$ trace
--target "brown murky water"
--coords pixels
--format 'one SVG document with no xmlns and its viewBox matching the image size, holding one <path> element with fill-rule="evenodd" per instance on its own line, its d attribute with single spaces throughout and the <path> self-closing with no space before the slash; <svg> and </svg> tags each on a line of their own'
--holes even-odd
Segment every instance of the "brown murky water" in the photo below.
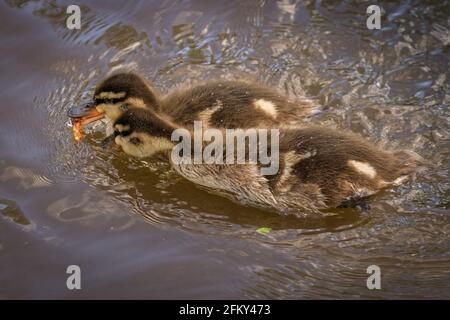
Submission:
<svg viewBox="0 0 450 320">
<path fill-rule="evenodd" d="M 87 1 L 82 6 L 82 30 L 73 32 L 65 27 L 66 8 L 72 1 L 42 1 L 8 0 L 0 2 L 1 25 L 0 96 L 0 298 L 450 298 L 450 184 L 449 180 L 450 136 L 449 88 L 450 18 L 448 1 L 389 1 L 383 4 L 382 30 L 369 31 L 365 25 L 367 1 L 131 1 L 127 2 Z M 100 148 L 102 130 L 93 128 L 84 143 L 74 145 L 66 116 L 69 107 L 89 98 L 96 83 L 117 67 L 135 70 L 148 78 L 164 93 L 182 83 L 221 77 L 233 79 L 248 75 L 294 96 L 306 96 L 317 99 L 324 108 L 312 121 L 328 126 L 350 129 L 374 141 L 417 151 L 429 161 L 428 169 L 400 188 L 386 190 L 371 199 L 368 213 L 353 209 L 337 210 L 335 216 L 324 219 L 297 219 L 241 206 L 207 193 L 172 173 L 165 162 L 133 160 L 118 151 L 108 152 Z M 66 290 L 66 267 L 75 263 L 82 269 L 82 291 Z M 366 289 L 366 268 L 375 263 L 382 270 L 382 290 Z M 266 236 L 255 231 L 262 227 L 273 228 Z"/>
</svg>

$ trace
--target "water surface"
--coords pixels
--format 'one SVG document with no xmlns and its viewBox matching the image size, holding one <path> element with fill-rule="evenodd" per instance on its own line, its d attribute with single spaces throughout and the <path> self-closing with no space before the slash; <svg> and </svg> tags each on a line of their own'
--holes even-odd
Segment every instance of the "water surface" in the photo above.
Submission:
<svg viewBox="0 0 450 320">
<path fill-rule="evenodd" d="M 449 1 L 388 1 L 383 4 L 382 30 L 367 30 L 365 9 L 373 2 L 359 1 L 82 1 L 82 30 L 68 30 L 65 25 L 67 1 L 6 0 L 0 3 L 1 28 L 0 93 L 1 99 L 0 139 L 0 298 L 405 298 L 450 298 L 450 187 L 449 64 L 450 24 Z M 427 159 L 427 169 L 401 187 L 385 190 L 370 199 L 370 210 L 346 209 L 332 210 L 336 215 L 320 219 L 297 219 L 242 206 L 208 193 L 174 174 L 163 160 L 133 160 L 117 150 L 106 151 L 101 148 L 102 128 L 92 128 L 85 141 L 75 145 L 65 116 L 69 107 L 89 99 L 96 83 L 112 71 L 122 69 L 133 70 L 147 77 L 162 94 L 182 84 L 221 78 L 230 79 L 251 78 L 277 88 L 290 97 L 308 97 L 320 103 L 322 111 L 310 121 L 356 132 L 372 141 L 394 148 L 409 148 Z M 82 291 L 66 290 L 66 268 L 73 263 L 82 269 Z M 382 269 L 382 290 L 366 289 L 366 268 L 374 263 Z M 256 232 L 261 226 L 273 229 L 266 235 Z"/>
</svg>

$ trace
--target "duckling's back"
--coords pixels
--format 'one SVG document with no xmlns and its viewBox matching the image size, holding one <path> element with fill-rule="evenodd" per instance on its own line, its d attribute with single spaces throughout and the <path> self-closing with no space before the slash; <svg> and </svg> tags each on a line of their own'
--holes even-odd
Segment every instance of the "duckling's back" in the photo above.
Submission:
<svg viewBox="0 0 450 320">
<path fill-rule="evenodd" d="M 162 100 L 163 111 L 171 117 L 173 121 L 188 127 L 193 126 L 193 121 L 198 120 L 202 121 L 204 127 L 225 128 L 248 128 L 277 127 L 281 125 L 296 124 L 302 121 L 319 109 L 312 100 L 301 100 L 293 101 L 277 91 L 258 84 L 240 81 L 215 81 L 174 92 L 170 94 Z"/>
</svg>

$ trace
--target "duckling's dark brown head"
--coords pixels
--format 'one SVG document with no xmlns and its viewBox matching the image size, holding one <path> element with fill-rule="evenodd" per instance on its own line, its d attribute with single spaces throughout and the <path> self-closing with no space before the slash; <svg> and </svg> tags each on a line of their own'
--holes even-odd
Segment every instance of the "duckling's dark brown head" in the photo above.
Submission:
<svg viewBox="0 0 450 320">
<path fill-rule="evenodd" d="M 171 135 L 175 127 L 171 122 L 162 118 L 150 109 L 132 108 L 127 110 L 115 121 L 113 126 L 115 137 L 115 143 L 122 147 L 123 151 L 130 155 L 137 157 L 147 157 L 161 151 L 170 150 L 173 146 L 171 139 Z"/>
<path fill-rule="evenodd" d="M 77 119 L 83 124 L 95 121 L 105 116 L 115 122 L 124 112 L 130 108 L 136 108 L 149 109 L 157 111 L 160 109 L 158 100 L 154 91 L 146 80 L 135 74 L 131 73 L 118 73 L 107 78 L 100 83 L 96 88 L 94 93 L 93 102 L 82 107 L 75 106 L 69 110 L 69 116 L 73 119 Z"/>
<path fill-rule="evenodd" d="M 97 87 L 94 94 L 94 103 L 97 111 L 105 113 L 107 117 L 114 121 L 118 119 L 128 107 L 145 108 L 149 108 L 156 111 L 159 111 L 159 104 L 155 93 L 146 80 L 135 74 L 131 73 L 119 73 L 109 77 L 100 83 Z"/>
</svg>

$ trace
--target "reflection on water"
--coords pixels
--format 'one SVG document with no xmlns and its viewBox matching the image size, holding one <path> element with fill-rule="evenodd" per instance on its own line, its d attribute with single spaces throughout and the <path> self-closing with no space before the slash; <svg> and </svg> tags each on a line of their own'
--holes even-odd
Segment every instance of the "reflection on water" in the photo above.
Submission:
<svg viewBox="0 0 450 320">
<path fill-rule="evenodd" d="M 449 56 L 450 30 L 446 1 L 391 1 L 383 5 L 382 30 L 366 30 L 366 3 L 355 4 L 348 1 L 164 1 L 159 3 L 87 1 L 82 5 L 82 30 L 65 29 L 67 1 L 7 1 L 0 3 L 2 26 L 1 94 L 3 111 L 0 120 L 0 257 L 5 262 L 0 273 L 0 297 L 30 297 L 269 298 L 418 298 L 449 297 L 450 261 L 449 155 Z M 95 84 L 109 73 L 119 69 L 135 70 L 148 78 L 162 94 L 183 84 L 219 78 L 233 79 L 250 78 L 276 87 L 291 97 L 316 99 L 323 110 L 310 121 L 353 131 L 386 146 L 414 149 L 428 160 L 428 169 L 406 184 L 373 196 L 368 212 L 352 209 L 329 210 L 336 215 L 318 219 L 301 219 L 245 207 L 209 193 L 178 177 L 162 159 L 131 160 L 118 150 L 102 150 L 103 125 L 91 128 L 86 141 L 74 145 L 66 116 L 67 108 L 90 98 Z M 66 266 L 78 263 L 86 276 L 83 294 L 76 296 L 64 289 Z M 382 267 L 383 290 L 375 292 L 365 288 L 366 268 L 373 263 Z M 260 226 L 273 229 L 266 236 L 255 232 Z M 36 277 L 28 276 L 31 263 Z"/>
<path fill-rule="evenodd" d="M 26 217 L 21 211 L 19 207 L 14 202 L 6 200 L 0 199 L 0 211 L 4 216 L 5 217 L 10 219 L 14 222 L 25 226 L 30 224 L 30 223 Z"/>
</svg>

